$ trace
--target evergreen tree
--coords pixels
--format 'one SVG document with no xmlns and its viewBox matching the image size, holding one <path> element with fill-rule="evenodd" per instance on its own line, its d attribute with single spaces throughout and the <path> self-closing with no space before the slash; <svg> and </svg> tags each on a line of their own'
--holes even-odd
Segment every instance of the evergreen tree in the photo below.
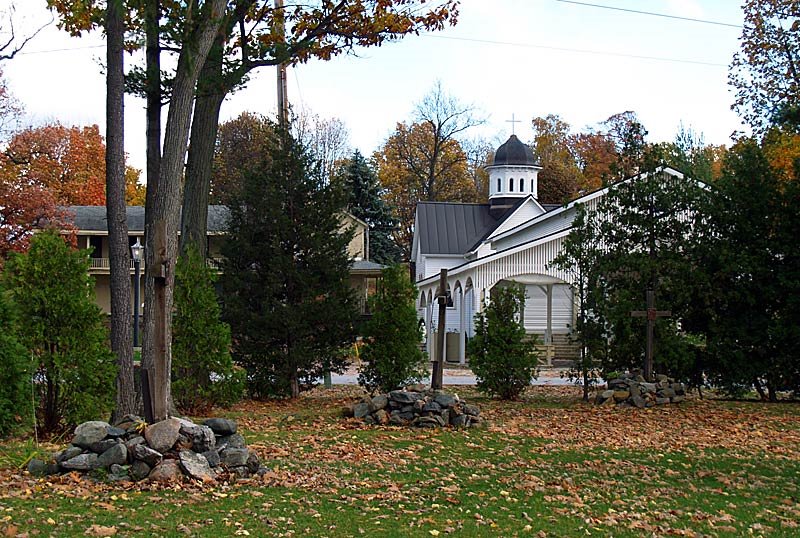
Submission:
<svg viewBox="0 0 800 538">
<path fill-rule="evenodd" d="M 709 373 L 713 381 L 735 393 L 755 387 L 764 399 L 777 400 L 777 390 L 798 387 L 800 365 L 796 359 L 798 294 L 800 290 L 797 247 L 798 197 L 796 185 L 783 185 L 758 143 L 753 140 L 740 140 L 729 152 L 722 178 L 717 183 L 719 191 L 713 206 L 714 241 L 709 244 L 708 264 L 712 267 L 716 291 L 713 298 L 713 321 L 710 325 L 709 342 Z"/>
<path fill-rule="evenodd" d="M 11 294 L 19 312 L 19 336 L 29 355 L 33 357 L 38 401 L 37 420 L 41 430 L 53 432 L 90 419 L 97 419 L 108 414 L 114 402 L 115 360 L 107 344 L 108 332 L 103 322 L 103 314 L 95 303 L 93 279 L 88 275 L 89 258 L 86 250 L 72 250 L 56 232 L 48 231 L 35 235 L 28 253 L 14 255 L 6 265 L 4 284 Z"/>
<path fill-rule="evenodd" d="M 382 189 L 376 173 L 360 153 L 356 150 L 352 156 L 340 165 L 335 176 L 335 181 L 341 182 L 343 190 L 348 193 L 347 208 L 355 216 L 369 224 L 370 244 L 370 260 L 383 264 L 392 264 L 399 261 L 401 254 L 401 250 L 393 240 L 392 234 L 398 225 L 398 221 L 393 215 L 392 209 L 382 196 Z"/>
<path fill-rule="evenodd" d="M 359 384 L 371 391 L 378 389 L 385 391 L 393 390 L 420 379 L 426 374 L 425 354 L 420 350 L 421 334 L 415 307 L 416 289 L 410 281 L 407 269 L 399 264 L 383 269 L 381 282 L 376 294 L 370 297 L 370 306 L 373 316 L 366 325 L 364 337 L 366 343 L 361 356 L 363 364 L 359 374 Z"/>
<path fill-rule="evenodd" d="M 478 389 L 491 395 L 496 395 L 503 399 L 516 399 L 531 383 L 536 378 L 539 361 L 539 353 L 536 348 L 536 338 L 526 338 L 525 330 L 520 321 L 520 315 L 524 304 L 525 290 L 519 285 L 495 287 L 492 291 L 491 302 L 484 311 L 475 315 L 475 336 L 469 341 L 470 365 L 476 376 Z"/>
<path fill-rule="evenodd" d="M 242 370 L 235 370 L 230 353 L 231 339 L 230 327 L 219 319 L 221 311 L 214 286 L 215 272 L 203 261 L 194 245 L 189 245 L 186 252 L 180 256 L 176 270 L 175 312 L 173 319 L 173 332 L 172 393 L 175 401 L 181 410 L 199 412 L 213 405 L 229 405 L 241 398 L 244 389 L 245 377 Z"/>
<path fill-rule="evenodd" d="M 25 349 L 19 342 L 17 336 L 18 329 L 13 305 L 8 301 L 7 294 L 0 290 L 0 435 L 5 435 L 13 431 L 19 424 L 19 416 L 31 416 L 25 410 L 30 408 L 30 363 Z"/>
<path fill-rule="evenodd" d="M 644 310 L 646 289 L 654 289 L 657 309 L 673 311 L 670 319 L 660 318 L 656 321 L 655 367 L 661 371 L 684 377 L 690 376 L 694 367 L 694 357 L 685 334 L 704 330 L 705 307 L 708 295 L 708 279 L 698 259 L 702 237 L 708 232 L 705 216 L 706 191 L 693 180 L 676 178 L 668 174 L 654 172 L 612 185 L 594 210 L 585 209 L 583 216 L 575 220 L 563 255 L 555 262 L 564 269 L 573 264 L 573 271 L 583 271 L 581 278 L 588 287 L 585 299 L 589 302 L 579 319 L 589 333 L 584 336 L 587 352 L 600 360 L 605 373 L 642 366 L 646 346 L 644 319 L 631 317 L 632 310 Z M 593 260 L 591 266 L 581 267 L 587 260 Z"/>
<path fill-rule="evenodd" d="M 231 327 L 234 359 L 247 369 L 251 391 L 254 396 L 280 395 L 296 397 L 304 385 L 311 383 L 326 371 L 342 371 L 346 365 L 344 350 L 354 337 L 354 325 L 358 314 L 355 297 L 349 285 L 349 261 L 346 249 L 352 234 L 339 232 L 340 210 L 345 205 L 343 192 L 334 184 L 325 184 L 319 175 L 310 171 L 310 160 L 299 144 L 285 133 L 281 133 L 268 158 L 244 175 L 241 187 L 230 200 L 229 236 L 224 246 L 224 314 Z"/>
</svg>

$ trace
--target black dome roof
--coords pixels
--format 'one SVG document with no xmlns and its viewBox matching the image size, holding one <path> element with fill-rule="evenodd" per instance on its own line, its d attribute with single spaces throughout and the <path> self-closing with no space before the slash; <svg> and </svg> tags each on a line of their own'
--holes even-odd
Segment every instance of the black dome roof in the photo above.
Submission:
<svg viewBox="0 0 800 538">
<path fill-rule="evenodd" d="M 531 149 L 517 138 L 513 133 L 507 141 L 498 148 L 495 153 L 493 163 L 494 166 L 503 165 L 538 165 Z"/>
</svg>

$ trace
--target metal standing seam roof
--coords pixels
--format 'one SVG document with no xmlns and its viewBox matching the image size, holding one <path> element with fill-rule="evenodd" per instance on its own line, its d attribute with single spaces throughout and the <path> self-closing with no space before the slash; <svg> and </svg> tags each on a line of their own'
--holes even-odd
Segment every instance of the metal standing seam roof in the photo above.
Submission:
<svg viewBox="0 0 800 538">
<path fill-rule="evenodd" d="M 417 206 L 418 228 L 421 253 L 428 254 L 458 255 L 466 252 L 495 228 L 502 221 L 491 217 L 488 204 L 472 204 L 437 202 L 419 202 Z"/>
<path fill-rule="evenodd" d="M 100 232 L 109 231 L 105 206 L 69 206 L 64 209 L 74 216 L 74 224 L 78 231 L 93 231 Z M 222 233 L 226 231 L 229 212 L 227 207 L 219 205 L 209 205 L 208 210 L 208 220 L 207 229 L 209 233 Z M 130 232 L 144 232 L 144 206 L 127 206 L 127 224 Z"/>
</svg>

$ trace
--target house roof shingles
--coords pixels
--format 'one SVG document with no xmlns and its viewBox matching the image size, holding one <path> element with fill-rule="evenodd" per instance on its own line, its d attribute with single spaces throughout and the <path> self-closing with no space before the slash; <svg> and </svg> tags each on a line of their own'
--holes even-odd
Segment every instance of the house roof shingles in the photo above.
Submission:
<svg viewBox="0 0 800 538">
<path fill-rule="evenodd" d="M 105 206 L 68 206 L 67 210 L 74 215 L 74 225 L 80 231 L 108 232 L 108 226 Z M 208 209 L 208 220 L 207 229 L 209 233 L 222 233 L 226 231 L 226 225 L 229 214 L 227 207 L 219 205 L 210 205 Z M 127 220 L 129 231 L 134 232 L 144 232 L 144 206 L 127 206 Z"/>
</svg>

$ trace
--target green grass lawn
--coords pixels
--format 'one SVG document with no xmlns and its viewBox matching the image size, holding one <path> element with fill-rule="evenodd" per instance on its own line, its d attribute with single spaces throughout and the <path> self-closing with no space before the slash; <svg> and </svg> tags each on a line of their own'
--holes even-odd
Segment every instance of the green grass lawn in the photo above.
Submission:
<svg viewBox="0 0 800 538">
<path fill-rule="evenodd" d="M 459 387 L 459 395 L 481 406 L 488 424 L 480 429 L 464 431 L 366 427 L 340 417 L 340 408 L 356 396 L 357 388 L 321 389 L 294 402 L 248 402 L 219 414 L 236 418 L 246 438 L 271 470 L 263 479 L 206 487 L 188 483 L 167 489 L 145 484 L 106 484 L 70 475 L 39 481 L 12 466 L 31 446 L 22 440 L 1 445 L 5 467 L 0 473 L 0 532 L 8 536 L 237 536 L 617 536 L 800 536 L 800 405 L 690 400 L 678 406 L 645 410 L 599 407 L 583 404 L 574 388 L 536 387 L 520 402 L 505 405 Z"/>
</svg>

